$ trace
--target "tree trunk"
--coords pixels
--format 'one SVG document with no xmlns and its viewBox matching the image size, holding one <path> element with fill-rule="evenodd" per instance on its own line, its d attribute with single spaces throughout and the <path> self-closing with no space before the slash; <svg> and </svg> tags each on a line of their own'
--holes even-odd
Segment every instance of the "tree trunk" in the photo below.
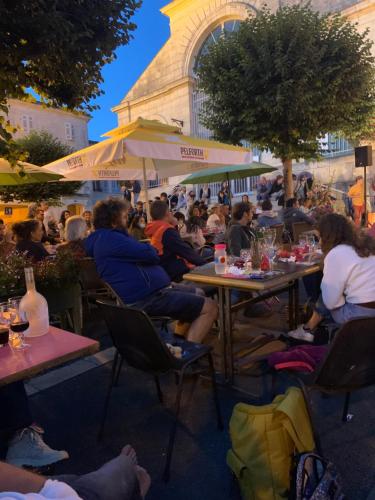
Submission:
<svg viewBox="0 0 375 500">
<path fill-rule="evenodd" d="M 283 166 L 284 183 L 285 191 L 285 202 L 289 199 L 294 197 L 294 190 L 292 172 L 292 160 L 288 159 L 284 159 L 282 160 Z"/>
</svg>

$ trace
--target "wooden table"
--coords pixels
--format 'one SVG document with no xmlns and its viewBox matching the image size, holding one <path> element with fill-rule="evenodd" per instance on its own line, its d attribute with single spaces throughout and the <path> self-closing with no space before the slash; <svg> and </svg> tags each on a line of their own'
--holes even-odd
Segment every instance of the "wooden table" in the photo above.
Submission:
<svg viewBox="0 0 375 500">
<path fill-rule="evenodd" d="M 220 337 L 224 376 L 226 381 L 233 383 L 234 368 L 233 363 L 232 328 L 232 312 L 241 308 L 250 303 L 255 303 L 287 291 L 289 295 L 289 325 L 291 329 L 295 328 L 298 319 L 299 301 L 299 279 L 317 272 L 322 269 L 322 263 L 313 264 L 308 266 L 294 263 L 279 263 L 274 266 L 275 270 L 283 271 L 283 274 L 279 275 L 274 278 L 263 280 L 257 280 L 234 278 L 227 278 L 216 274 L 214 268 L 214 262 L 203 266 L 198 267 L 188 274 L 184 275 L 184 280 L 197 284 L 214 286 L 218 288 L 219 302 L 219 319 Z M 231 301 L 231 289 L 246 291 L 258 292 L 257 296 L 232 306 Z"/>
<path fill-rule="evenodd" d="M 50 326 L 50 330 L 47 334 L 40 337 L 28 338 L 24 341 L 32 346 L 19 351 L 14 351 L 8 346 L 0 348 L 0 386 L 2 386 L 18 381 L 33 377 L 45 370 L 55 367 L 72 360 L 95 353 L 99 350 L 99 343 L 91 339 L 65 331 L 55 327 Z"/>
</svg>

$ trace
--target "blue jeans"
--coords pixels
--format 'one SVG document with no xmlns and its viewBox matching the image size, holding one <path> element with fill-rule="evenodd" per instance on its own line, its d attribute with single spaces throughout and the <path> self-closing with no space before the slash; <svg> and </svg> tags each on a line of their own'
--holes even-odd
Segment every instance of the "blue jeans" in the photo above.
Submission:
<svg viewBox="0 0 375 500">
<path fill-rule="evenodd" d="M 352 319 L 367 317 L 375 317 L 375 309 L 365 307 L 355 304 L 346 302 L 343 306 L 332 310 L 329 310 L 325 305 L 321 295 L 315 305 L 315 311 L 320 315 L 327 321 L 334 322 L 341 325 Z"/>
</svg>

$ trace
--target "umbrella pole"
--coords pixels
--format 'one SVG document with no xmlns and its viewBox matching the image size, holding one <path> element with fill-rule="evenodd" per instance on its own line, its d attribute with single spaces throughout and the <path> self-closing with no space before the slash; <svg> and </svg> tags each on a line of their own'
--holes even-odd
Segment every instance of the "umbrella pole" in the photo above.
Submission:
<svg viewBox="0 0 375 500">
<path fill-rule="evenodd" d="M 229 178 L 229 174 L 227 171 L 226 175 L 228 187 L 229 204 L 230 210 L 232 207 L 232 198 L 231 187 Z"/>
<path fill-rule="evenodd" d="M 151 221 L 150 212 L 149 200 L 147 183 L 146 168 L 146 162 L 145 158 L 142 159 L 143 169 L 143 183 L 145 195 L 146 211 L 147 217 L 149 223 Z"/>
</svg>

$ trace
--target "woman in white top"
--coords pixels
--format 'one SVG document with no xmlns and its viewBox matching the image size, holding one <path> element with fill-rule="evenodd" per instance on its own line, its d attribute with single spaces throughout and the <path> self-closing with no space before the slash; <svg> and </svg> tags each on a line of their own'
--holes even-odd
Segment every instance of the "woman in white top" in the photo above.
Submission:
<svg viewBox="0 0 375 500">
<path fill-rule="evenodd" d="M 320 234 L 322 250 L 325 256 L 324 263 L 323 277 L 321 285 L 321 296 L 316 305 L 313 315 L 305 325 L 301 325 L 295 330 L 288 333 L 290 337 L 311 342 L 314 340 L 314 330 L 323 319 L 328 319 L 338 324 L 343 324 L 352 319 L 362 317 L 375 317 L 375 239 L 356 228 L 346 217 L 338 214 L 326 214 L 320 221 L 318 230 Z"/>
<path fill-rule="evenodd" d="M 211 209 L 211 214 L 208 218 L 207 223 L 207 227 L 208 229 L 213 231 L 214 232 L 220 232 L 224 233 L 226 229 L 225 222 L 225 218 L 222 213 L 221 210 L 221 206 L 219 205 L 214 205 Z"/>
</svg>

